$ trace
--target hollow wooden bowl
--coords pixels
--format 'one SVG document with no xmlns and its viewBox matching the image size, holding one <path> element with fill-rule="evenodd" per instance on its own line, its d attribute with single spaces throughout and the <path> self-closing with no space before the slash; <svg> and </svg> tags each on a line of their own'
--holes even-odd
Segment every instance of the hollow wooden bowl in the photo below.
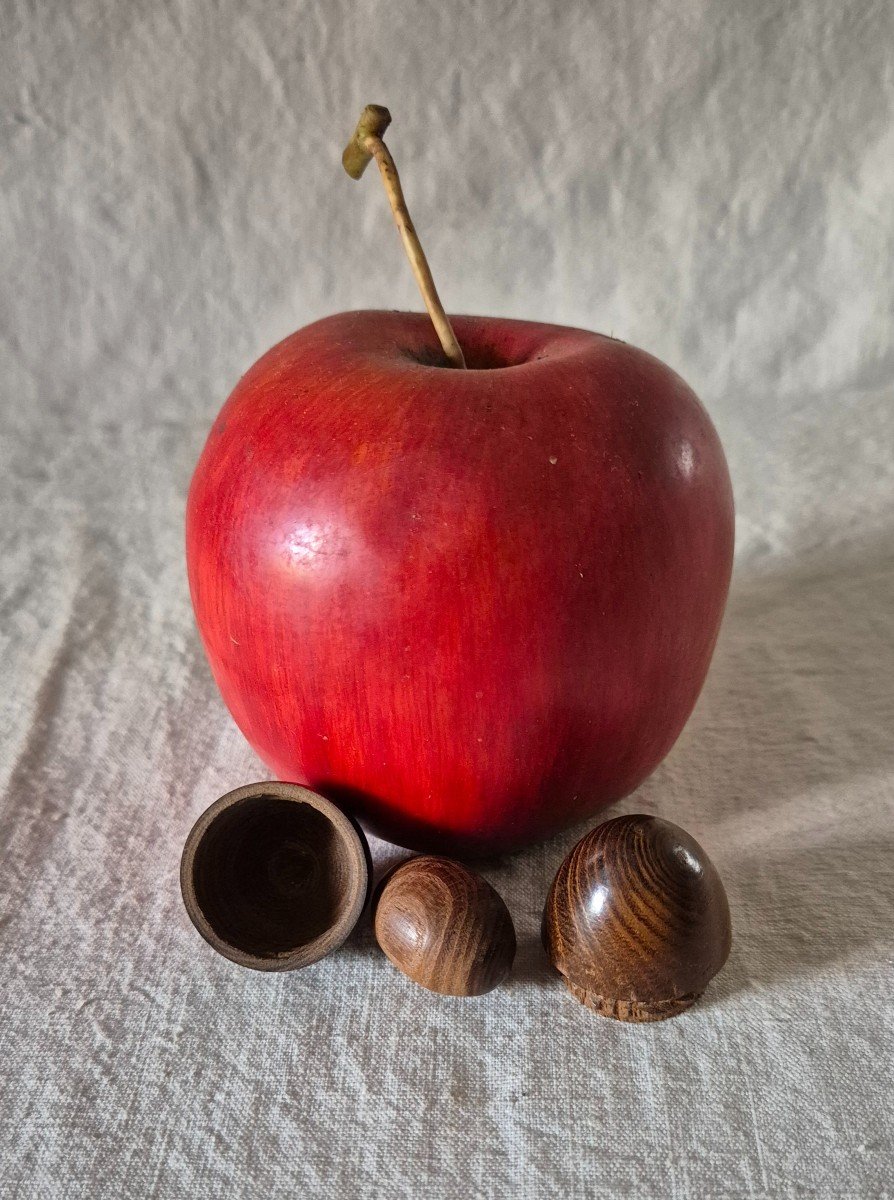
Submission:
<svg viewBox="0 0 894 1200">
<path fill-rule="evenodd" d="M 188 914 L 199 933 L 219 954 L 245 967 L 265 971 L 295 970 L 310 965 L 336 949 L 354 928 L 368 897 L 371 871 L 368 846 L 360 828 L 333 803 L 301 785 L 263 781 L 234 790 L 213 803 L 195 823 L 186 841 L 181 862 L 181 889 Z"/>
</svg>

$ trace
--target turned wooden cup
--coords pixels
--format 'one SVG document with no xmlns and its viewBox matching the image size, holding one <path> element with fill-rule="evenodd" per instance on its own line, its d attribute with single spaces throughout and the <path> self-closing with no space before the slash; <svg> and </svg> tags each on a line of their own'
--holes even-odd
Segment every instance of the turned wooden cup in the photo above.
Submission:
<svg viewBox="0 0 894 1200">
<path fill-rule="evenodd" d="M 199 933 L 219 954 L 243 966 L 262 971 L 296 970 L 317 961 L 342 944 L 356 924 L 368 896 L 371 872 L 368 847 L 361 829 L 333 803 L 300 785 L 264 781 L 242 787 L 220 798 L 202 814 L 187 838 L 181 861 L 181 887 L 186 910 Z"/>
</svg>

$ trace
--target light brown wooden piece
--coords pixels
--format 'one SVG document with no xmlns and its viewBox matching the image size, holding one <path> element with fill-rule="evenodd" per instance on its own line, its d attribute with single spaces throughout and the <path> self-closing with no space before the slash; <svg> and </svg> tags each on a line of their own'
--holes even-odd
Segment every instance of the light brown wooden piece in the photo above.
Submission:
<svg viewBox="0 0 894 1200">
<path fill-rule="evenodd" d="M 501 897 L 484 879 L 453 860 L 426 855 L 411 859 L 393 869 L 381 883 L 374 902 L 374 930 L 379 945 L 390 961 L 413 981 L 434 992 L 455 996 L 478 996 L 493 990 L 508 974 L 515 956 L 516 938 L 511 917 Z"/>
</svg>

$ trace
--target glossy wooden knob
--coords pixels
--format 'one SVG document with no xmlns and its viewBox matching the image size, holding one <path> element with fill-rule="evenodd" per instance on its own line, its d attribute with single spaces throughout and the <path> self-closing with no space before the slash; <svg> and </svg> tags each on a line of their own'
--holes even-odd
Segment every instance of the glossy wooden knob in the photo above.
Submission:
<svg viewBox="0 0 894 1200">
<path fill-rule="evenodd" d="M 342 943 L 356 924 L 368 895 L 370 875 L 369 850 L 360 828 L 329 800 L 296 784 L 264 782 L 237 789 L 220 798 L 200 817 L 187 838 L 181 861 L 181 888 L 187 912 L 202 937 L 223 956 L 246 967 L 267 971 L 295 970 L 317 961 Z"/>
<path fill-rule="evenodd" d="M 650 815 L 632 815 L 613 819 L 595 828 L 576 844 L 561 866 L 550 889 L 544 913 L 543 937 L 548 956 L 575 997 L 596 1013 L 626 1021 L 655 1021 L 678 1014 L 693 1004 L 727 959 L 731 942 L 729 907 L 722 881 L 701 846 L 680 827 Z"/>
<path fill-rule="evenodd" d="M 493 990 L 508 974 L 516 952 L 516 939 L 512 919 L 501 897 L 484 879 L 455 861 L 435 856 L 419 856 L 397 866 L 382 881 L 374 901 L 374 930 L 379 945 L 390 961 L 413 981 L 434 992 L 456 996 L 478 996 Z"/>
</svg>

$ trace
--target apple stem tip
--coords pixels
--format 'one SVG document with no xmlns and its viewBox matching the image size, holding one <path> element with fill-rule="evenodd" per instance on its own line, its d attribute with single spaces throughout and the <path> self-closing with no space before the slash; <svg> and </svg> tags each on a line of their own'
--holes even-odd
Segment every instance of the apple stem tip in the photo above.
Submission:
<svg viewBox="0 0 894 1200">
<path fill-rule="evenodd" d="M 343 153 L 342 162 L 345 170 L 352 179 L 359 180 L 373 156 L 365 144 L 368 137 L 382 138 L 391 121 L 391 116 L 387 108 L 379 105 L 367 105 L 362 112 L 355 130 Z"/>
</svg>

